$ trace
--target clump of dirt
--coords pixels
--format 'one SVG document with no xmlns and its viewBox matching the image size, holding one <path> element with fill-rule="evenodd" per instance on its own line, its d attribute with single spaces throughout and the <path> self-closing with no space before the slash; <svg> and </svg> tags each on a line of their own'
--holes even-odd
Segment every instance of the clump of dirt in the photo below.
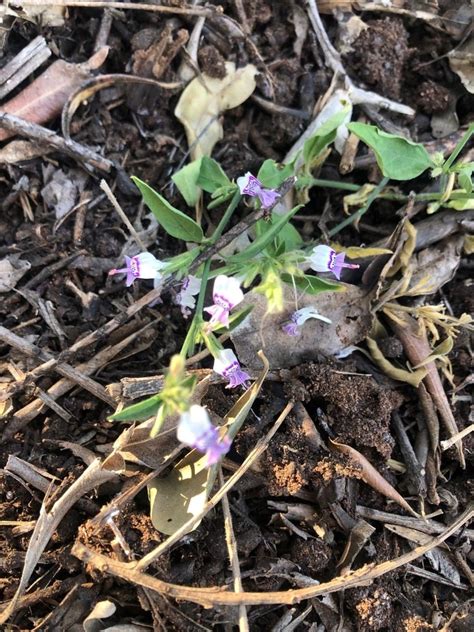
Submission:
<svg viewBox="0 0 474 632">
<path fill-rule="evenodd" d="M 225 61 L 223 57 L 216 47 L 208 45 L 199 49 L 198 56 L 200 67 L 208 76 L 220 79 L 222 79 L 226 76 Z"/>
<path fill-rule="evenodd" d="M 290 415 L 287 420 L 284 432 L 279 433 L 279 441 L 271 443 L 259 462 L 259 467 L 265 474 L 270 495 L 294 495 L 309 482 L 316 457 L 315 450 L 308 445 L 308 440 L 300 425 L 294 417 Z"/>
<path fill-rule="evenodd" d="M 432 114 L 442 112 L 448 108 L 451 98 L 451 94 L 449 90 L 443 86 L 431 80 L 426 80 L 421 83 L 416 94 L 415 99 L 416 105 L 423 111 L 428 114 Z"/>
<path fill-rule="evenodd" d="M 351 462 L 348 458 L 341 455 L 332 455 L 319 460 L 313 470 L 313 472 L 319 475 L 325 483 L 329 482 L 338 477 L 358 478 L 362 478 L 361 468 Z"/>
<path fill-rule="evenodd" d="M 300 567 L 303 573 L 313 576 L 325 569 L 333 560 L 331 548 L 325 543 L 318 539 L 303 540 L 298 538 L 292 541 L 290 559 Z"/>
<path fill-rule="evenodd" d="M 401 19 L 387 18 L 367 22 L 368 29 L 364 30 L 353 44 L 353 52 L 347 59 L 348 68 L 350 68 L 366 83 L 377 92 L 392 99 L 400 99 L 403 76 L 404 66 L 411 53 L 408 43 L 408 34 Z"/>
<path fill-rule="evenodd" d="M 393 610 L 392 596 L 385 590 L 380 588 L 376 588 L 371 595 L 370 593 L 355 604 L 355 610 L 359 618 L 358 627 L 361 631 L 367 630 L 374 631 L 387 627 L 388 628 L 392 618 Z"/>
<path fill-rule="evenodd" d="M 308 408 L 322 408 L 328 417 L 329 425 L 340 441 L 352 445 L 375 448 L 384 459 L 390 457 L 394 442 L 389 430 L 391 412 L 401 404 L 401 398 L 395 393 L 378 385 L 373 377 L 341 373 L 327 367 L 314 364 L 306 364 L 298 367 L 291 372 L 292 376 L 300 386 L 296 388 L 294 382 L 291 387 L 293 396 L 296 390 L 299 396 L 309 403 Z"/>
</svg>

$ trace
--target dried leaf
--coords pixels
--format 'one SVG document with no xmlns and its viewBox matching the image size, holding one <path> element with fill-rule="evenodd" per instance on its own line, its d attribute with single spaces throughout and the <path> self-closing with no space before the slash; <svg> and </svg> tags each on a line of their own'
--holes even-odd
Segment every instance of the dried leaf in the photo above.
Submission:
<svg viewBox="0 0 474 632">
<path fill-rule="evenodd" d="M 7 292 L 14 288 L 18 282 L 30 268 L 31 264 L 25 260 L 20 260 L 20 255 L 9 255 L 0 261 L 0 292 Z"/>
<path fill-rule="evenodd" d="M 6 145 L 6 146 L 0 149 L 0 164 L 15 164 L 33 159 L 38 157 L 47 155 L 51 150 L 36 143 L 25 140 L 14 140 Z"/>
<path fill-rule="evenodd" d="M 40 75 L 20 93 L 2 105 L 1 110 L 19 117 L 27 121 L 39 124 L 43 124 L 59 115 L 70 94 L 91 76 L 91 71 L 104 61 L 109 48 L 105 47 L 93 56 L 88 62 L 81 64 L 75 64 L 59 60 L 55 61 L 47 70 Z M 0 142 L 9 138 L 15 133 L 4 129 L 0 129 Z"/>
<path fill-rule="evenodd" d="M 179 462 L 175 465 L 170 474 L 163 478 L 155 478 L 148 486 L 152 523 L 158 531 L 170 536 L 192 517 L 197 515 L 202 511 L 214 484 L 217 473 L 217 465 L 206 467 L 207 458 L 193 449 Z M 264 368 L 257 381 L 243 394 L 225 417 L 225 425 L 221 430 L 221 436 L 228 433 L 229 437 L 233 439 L 247 416 L 260 390 L 269 368 L 268 362 L 262 353 L 261 358 L 264 363 Z"/>
<path fill-rule="evenodd" d="M 194 160 L 204 155 L 210 156 L 214 146 L 223 136 L 223 127 L 219 120 L 220 114 L 243 103 L 253 92 L 256 86 L 255 77 L 257 73 L 256 67 L 250 64 L 236 70 L 234 62 L 226 62 L 226 76 L 222 79 L 212 78 L 204 73 L 190 82 L 181 95 L 175 110 L 175 116 L 181 121 L 185 128 L 192 159 Z"/>
<path fill-rule="evenodd" d="M 466 39 L 465 43 L 451 51 L 448 55 L 450 65 L 452 70 L 457 73 L 468 92 L 474 93 L 474 37 L 470 37 Z"/>
<path fill-rule="evenodd" d="M 330 245 L 338 252 L 344 251 L 348 259 L 353 259 L 373 257 L 378 256 L 384 254 L 392 254 L 392 250 L 387 248 L 367 247 L 360 247 L 352 246 L 347 248 L 343 248 L 334 244 Z"/>
<path fill-rule="evenodd" d="M 410 506 L 391 484 L 387 481 L 360 452 L 350 446 L 329 439 L 330 445 L 334 447 L 337 451 L 350 457 L 350 459 L 360 467 L 362 471 L 361 476 L 362 480 L 375 490 L 396 503 L 412 515 L 418 517 L 419 516 Z"/>
<path fill-rule="evenodd" d="M 315 360 L 321 355 L 334 356 L 347 347 L 361 342 L 370 331 L 373 317 L 370 313 L 370 303 L 371 297 L 367 290 L 351 285 L 340 283 L 345 292 L 322 292 L 316 295 L 298 292 L 298 306 L 295 305 L 295 293 L 292 286 L 284 284 L 284 301 L 285 309 L 283 313 L 267 314 L 267 301 L 265 297 L 254 293 L 247 293 L 241 306 L 253 305 L 253 310 L 241 325 L 231 333 L 231 338 L 236 347 L 237 353 L 243 364 L 250 367 L 256 367 L 256 352 L 262 348 L 270 363 L 271 367 L 276 369 L 294 366 L 301 362 Z M 289 337 L 281 328 L 295 309 L 314 306 L 321 315 L 331 319 L 333 323 L 329 324 L 316 320 L 309 320 L 304 324 L 298 337 Z"/>
<path fill-rule="evenodd" d="M 458 268 L 461 258 L 462 247 L 464 239 L 463 235 L 455 235 L 447 240 L 431 246 L 421 251 L 413 258 L 411 262 L 413 273 L 405 292 L 411 296 L 432 294 L 438 292 L 440 288 L 453 278 Z"/>
<path fill-rule="evenodd" d="M 432 353 L 429 355 L 422 361 L 413 368 L 417 369 L 424 366 L 425 366 L 429 363 L 449 354 L 453 347 L 454 342 L 452 337 L 448 337 L 433 349 Z"/>
<path fill-rule="evenodd" d="M 66 7 L 56 3 L 49 4 L 45 2 L 40 4 L 31 4 L 26 1 L 16 3 L 4 3 L 8 6 L 1 7 L 0 19 L 4 15 L 10 15 L 39 25 L 43 28 L 48 27 L 59 27 L 64 26 L 65 20 L 65 15 Z M 14 7 L 10 6 L 14 4 Z"/>
<path fill-rule="evenodd" d="M 376 342 L 373 338 L 367 337 L 366 342 L 372 357 L 374 361 L 381 370 L 394 380 L 406 382 L 417 388 L 428 372 L 425 368 L 420 368 L 414 371 L 409 371 L 395 367 L 392 363 L 387 360 L 381 351 Z"/>
<path fill-rule="evenodd" d="M 84 632 L 98 632 L 104 628 L 100 620 L 111 617 L 116 611 L 116 605 L 112 602 L 108 600 L 104 600 L 96 603 L 94 607 L 83 623 Z"/>
</svg>

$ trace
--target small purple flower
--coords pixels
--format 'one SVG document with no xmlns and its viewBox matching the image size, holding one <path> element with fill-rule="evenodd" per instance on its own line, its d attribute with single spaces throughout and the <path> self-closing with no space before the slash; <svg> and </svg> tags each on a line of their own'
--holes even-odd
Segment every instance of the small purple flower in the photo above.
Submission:
<svg viewBox="0 0 474 632">
<path fill-rule="evenodd" d="M 192 405 L 188 411 L 181 414 L 177 429 L 177 437 L 180 442 L 202 453 L 206 454 L 208 467 L 218 462 L 222 455 L 226 454 L 230 448 L 232 441 L 227 437 L 220 438 L 219 429 L 212 425 L 206 409 L 198 405 Z"/>
<path fill-rule="evenodd" d="M 180 292 L 177 294 L 176 299 L 177 304 L 181 306 L 181 310 L 184 317 L 187 318 L 191 312 L 191 310 L 195 308 L 196 300 L 194 296 L 199 293 L 201 286 L 201 279 L 192 275 L 189 275 L 183 280 Z"/>
<path fill-rule="evenodd" d="M 280 197 L 279 193 L 272 189 L 264 188 L 259 180 L 248 171 L 245 175 L 237 179 L 237 184 L 242 195 L 248 195 L 252 197 L 258 197 L 264 209 L 269 208 L 275 204 L 276 200 Z"/>
<path fill-rule="evenodd" d="M 309 319 L 314 318 L 330 324 L 333 322 L 330 319 L 319 314 L 317 310 L 314 307 L 311 306 L 302 308 L 292 313 L 288 322 L 281 328 L 288 336 L 300 336 L 300 327 Z"/>
<path fill-rule="evenodd" d="M 349 264 L 344 262 L 345 258 L 345 253 L 336 254 L 335 250 L 325 245 L 319 245 L 313 249 L 312 253 L 309 257 L 310 268 L 318 272 L 332 272 L 339 281 L 343 267 L 344 268 L 354 269 L 359 268 L 359 264 Z"/>
<path fill-rule="evenodd" d="M 245 371 L 243 371 L 237 358 L 231 349 L 223 349 L 215 356 L 214 361 L 213 370 L 220 375 L 227 379 L 229 383 L 225 388 L 234 388 L 241 385 L 245 387 L 247 386 L 246 382 L 251 378 Z"/>
<path fill-rule="evenodd" d="M 215 278 L 213 289 L 213 297 L 214 305 L 204 308 L 205 311 L 212 315 L 208 325 L 219 323 L 226 327 L 229 327 L 229 313 L 231 309 L 242 301 L 244 296 L 238 280 L 232 277 L 228 277 L 224 275 L 220 275 Z"/>
<path fill-rule="evenodd" d="M 158 272 L 167 264 L 158 260 L 151 253 L 145 252 L 130 258 L 130 257 L 125 256 L 125 268 L 117 269 L 113 269 L 109 271 L 109 275 L 113 275 L 121 273 L 126 274 L 126 285 L 127 287 L 131 286 L 136 278 L 149 279 L 160 279 L 162 275 Z"/>
</svg>

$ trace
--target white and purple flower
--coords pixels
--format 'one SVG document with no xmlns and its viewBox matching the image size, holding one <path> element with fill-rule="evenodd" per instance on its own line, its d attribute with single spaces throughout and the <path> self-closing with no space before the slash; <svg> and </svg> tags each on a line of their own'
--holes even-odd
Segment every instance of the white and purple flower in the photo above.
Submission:
<svg viewBox="0 0 474 632">
<path fill-rule="evenodd" d="M 261 182 L 248 171 L 244 176 L 237 178 L 237 184 L 242 195 L 248 195 L 252 197 L 258 197 L 261 203 L 262 207 L 266 209 L 272 207 L 280 196 L 278 192 L 272 189 L 264 188 Z"/>
<path fill-rule="evenodd" d="M 300 309 L 292 313 L 289 320 L 281 329 L 289 336 L 300 336 L 300 327 L 309 319 L 314 318 L 330 324 L 333 322 L 328 318 L 319 314 L 315 307 L 309 306 Z"/>
<path fill-rule="evenodd" d="M 181 414 L 177 429 L 177 437 L 180 442 L 202 453 L 206 454 L 208 467 L 218 462 L 221 457 L 229 451 L 231 444 L 230 438 L 226 437 L 220 438 L 219 429 L 212 425 L 208 412 L 202 406 L 196 405 L 192 405 L 189 410 Z"/>
<path fill-rule="evenodd" d="M 325 245 L 319 245 L 314 248 L 308 259 L 311 268 L 317 272 L 332 272 L 337 279 L 340 280 L 340 276 L 343 268 L 354 269 L 359 268 L 359 264 L 353 264 L 345 263 L 345 253 L 341 253 L 337 254 L 335 250 Z"/>
<path fill-rule="evenodd" d="M 199 293 L 201 286 L 201 279 L 192 275 L 189 275 L 183 280 L 180 291 L 177 295 L 176 300 L 177 304 L 181 306 L 181 310 L 184 317 L 187 318 L 191 312 L 195 307 L 196 301 L 195 296 Z"/>
<path fill-rule="evenodd" d="M 203 309 L 211 315 L 209 326 L 218 323 L 226 327 L 229 327 L 229 314 L 232 308 L 241 302 L 244 296 L 240 287 L 240 283 L 237 279 L 223 275 L 218 275 L 214 281 L 213 292 L 213 299 L 214 305 Z"/>
<path fill-rule="evenodd" d="M 125 256 L 125 263 L 126 267 L 119 269 L 113 269 L 109 271 L 109 275 L 122 274 L 126 274 L 126 285 L 127 287 L 131 286 L 136 278 L 147 279 L 153 279 L 157 280 L 161 278 L 160 270 L 167 265 L 163 262 L 158 260 L 150 253 L 144 252 L 130 258 L 130 257 Z"/>
<path fill-rule="evenodd" d="M 230 349 L 222 349 L 214 358 L 213 370 L 220 375 L 227 379 L 229 383 L 225 388 L 235 388 L 240 385 L 247 386 L 247 381 L 251 377 L 244 371 L 243 371 L 237 358 L 233 351 Z"/>
</svg>

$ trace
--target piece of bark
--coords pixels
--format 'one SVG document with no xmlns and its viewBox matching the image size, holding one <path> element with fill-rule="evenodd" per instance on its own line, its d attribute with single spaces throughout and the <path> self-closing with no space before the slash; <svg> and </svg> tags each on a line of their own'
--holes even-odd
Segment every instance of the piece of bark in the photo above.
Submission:
<svg viewBox="0 0 474 632">
<path fill-rule="evenodd" d="M 104 47 L 83 64 L 74 64 L 61 60 L 57 60 L 44 72 L 40 75 L 29 85 L 17 95 L 1 106 L 2 113 L 12 114 L 29 122 L 40 124 L 47 122 L 59 115 L 70 94 L 80 86 L 84 81 L 92 76 L 91 71 L 99 67 L 105 60 L 109 48 Z M 0 128 L 0 141 L 6 140 L 15 134 L 11 130 Z"/>
</svg>

